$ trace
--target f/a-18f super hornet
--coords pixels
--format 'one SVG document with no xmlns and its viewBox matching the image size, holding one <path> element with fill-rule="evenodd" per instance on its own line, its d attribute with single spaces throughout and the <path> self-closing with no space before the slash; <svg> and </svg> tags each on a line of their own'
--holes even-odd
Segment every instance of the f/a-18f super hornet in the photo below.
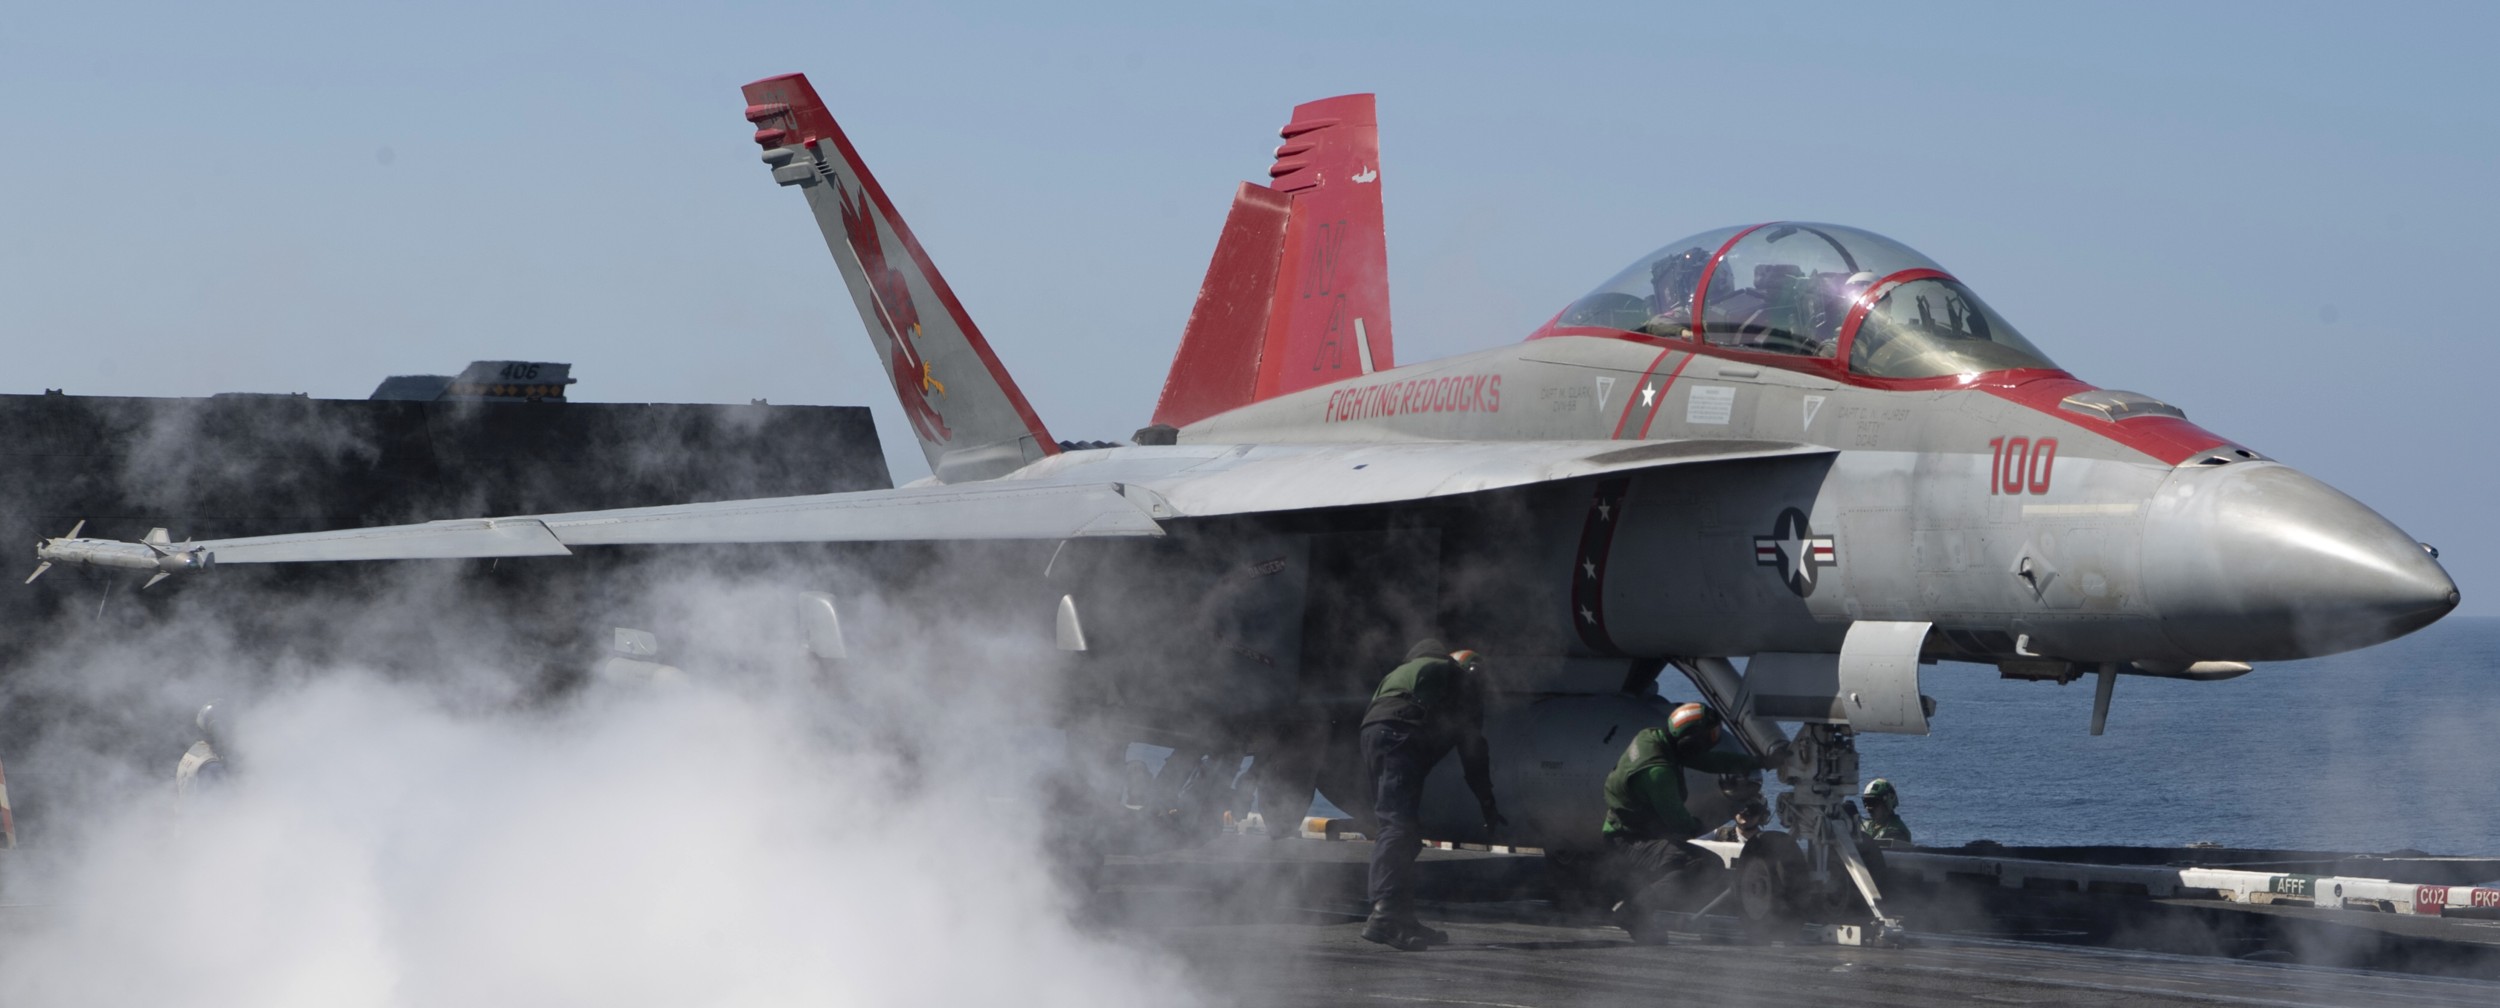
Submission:
<svg viewBox="0 0 2500 1008">
<path fill-rule="evenodd" d="M 806 197 L 934 476 L 898 490 L 494 518 L 177 544 L 47 541 L 38 557 L 173 572 L 237 563 L 543 555 L 614 544 L 1020 539 L 1059 543 L 1035 576 L 1100 727 L 1197 751 L 1257 753 L 1263 794 L 1323 793 L 1357 811 L 1369 805 L 1350 744 L 1354 712 L 1407 641 L 1435 631 L 1492 655 L 1503 696 L 1488 723 L 1510 842 L 1565 850 L 1595 843 L 1599 782 L 1632 732 L 1664 718 L 1655 679 L 1675 666 L 1758 754 L 1783 750 L 1781 817 L 1807 849 L 1782 837 L 1738 859 L 1746 913 L 1776 916 L 1810 881 L 1879 898 L 1847 838 L 1856 731 L 1924 733 L 1932 706 L 1917 690 L 1923 662 L 1977 662 L 2018 680 L 2096 678 L 2095 731 L 2122 674 L 2209 679 L 2389 640 L 2438 620 L 2459 598 L 2433 552 L 2351 497 L 2140 394 L 2099 388 L 2066 372 L 1938 262 L 1865 230 L 1796 221 L 1730 227 L 1667 243 L 1571 302 L 1522 342 L 1400 366 L 1391 339 L 1376 122 L 1369 94 L 1297 106 L 1264 183 L 1240 185 L 1150 424 L 1125 445 L 1091 446 L 1054 441 L 809 83 L 790 74 L 746 86 L 746 113 L 773 179 Z M 1476 804 L 1446 765 L 1427 786 L 1426 829 L 1450 841 L 1486 840 Z"/>
</svg>

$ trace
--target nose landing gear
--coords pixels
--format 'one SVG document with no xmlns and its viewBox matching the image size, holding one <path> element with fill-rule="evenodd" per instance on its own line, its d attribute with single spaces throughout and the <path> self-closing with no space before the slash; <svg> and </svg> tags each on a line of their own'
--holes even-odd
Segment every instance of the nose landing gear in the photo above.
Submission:
<svg viewBox="0 0 2500 1008">
<path fill-rule="evenodd" d="M 1843 725 L 1802 725 L 1788 757 L 1774 772 L 1790 789 L 1777 798 L 1778 819 L 1803 839 L 1803 851 L 1789 835 L 1766 833 L 1749 843 L 1736 862 L 1738 908 L 1750 931 L 1771 934 L 1803 919 L 1848 917 L 1862 899 L 1867 922 L 1857 925 L 1813 924 L 1817 939 L 1850 945 L 1899 946 L 1907 935 L 1900 918 L 1887 913 L 1873 871 L 1858 847 L 1854 796 L 1858 766 L 1853 732 Z"/>
</svg>

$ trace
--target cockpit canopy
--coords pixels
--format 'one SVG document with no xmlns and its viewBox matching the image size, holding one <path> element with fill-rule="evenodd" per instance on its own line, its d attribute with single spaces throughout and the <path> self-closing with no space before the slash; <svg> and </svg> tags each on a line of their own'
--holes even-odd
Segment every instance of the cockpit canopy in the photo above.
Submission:
<svg viewBox="0 0 2500 1008">
<path fill-rule="evenodd" d="M 1629 267 L 1563 311 L 1555 326 L 1609 328 L 1754 352 L 1846 361 L 1849 372 L 1875 378 L 1915 379 L 2025 368 L 2055 368 L 2053 363 L 1975 294 L 1928 258 L 1894 241 L 1862 230 L 1825 224 L 1780 222 L 1717 230 L 1668 244 Z"/>
</svg>

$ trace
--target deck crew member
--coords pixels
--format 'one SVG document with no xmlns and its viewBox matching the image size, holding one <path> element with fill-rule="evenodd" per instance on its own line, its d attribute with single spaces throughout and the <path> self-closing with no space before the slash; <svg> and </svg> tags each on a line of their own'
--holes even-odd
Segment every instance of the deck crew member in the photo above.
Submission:
<svg viewBox="0 0 2500 1008">
<path fill-rule="evenodd" d="M 1732 819 L 1712 832 L 1709 839 L 1716 841 L 1742 843 L 1749 842 L 1761 833 L 1769 822 L 1769 812 L 1765 802 L 1757 798 L 1747 802 L 1736 810 Z"/>
<path fill-rule="evenodd" d="M 1861 797 L 1865 810 L 1865 818 L 1861 827 L 1862 835 L 1868 839 L 1890 844 L 1907 845 L 1913 843 L 1911 831 L 1897 813 L 1898 798 L 1895 787 L 1885 778 L 1875 778 L 1868 781 L 1864 787 Z"/>
<path fill-rule="evenodd" d="M 1646 728 L 1637 732 L 1603 785 L 1608 810 L 1602 828 L 1609 851 L 1607 872 L 1618 895 L 1616 921 L 1637 943 L 1663 944 L 1667 933 L 1650 922 L 1654 891 L 1671 878 L 1689 879 L 1721 864 L 1716 857 L 1688 842 L 1706 829 L 1685 807 L 1684 771 L 1688 768 L 1712 773 L 1748 773 L 1777 760 L 1766 756 L 1761 764 L 1745 753 L 1715 751 L 1720 732 L 1718 715 L 1703 704 L 1687 703 L 1673 709 L 1665 728 Z"/>
<path fill-rule="evenodd" d="M 1420 924 L 1413 907 L 1413 866 L 1420 847 L 1419 820 L 1423 784 L 1430 770 L 1455 747 L 1465 781 L 1478 799 L 1487 832 L 1506 824 L 1491 790 L 1488 747 L 1483 732 L 1485 682 L 1480 661 L 1473 651 L 1451 651 L 1440 640 L 1418 640 L 1402 663 L 1381 680 L 1363 721 L 1360 736 L 1365 763 L 1374 788 L 1375 841 L 1368 874 L 1371 912 L 1361 937 L 1408 952 L 1447 941 L 1446 933 Z"/>
</svg>

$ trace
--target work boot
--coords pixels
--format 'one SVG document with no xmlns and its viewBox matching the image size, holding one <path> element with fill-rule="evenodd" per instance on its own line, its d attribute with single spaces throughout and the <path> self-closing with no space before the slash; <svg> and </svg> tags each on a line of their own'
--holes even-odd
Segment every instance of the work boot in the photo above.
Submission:
<svg viewBox="0 0 2500 1008">
<path fill-rule="evenodd" d="M 1375 913 L 1385 912 L 1399 923 L 1411 937 L 1428 945 L 1440 945 L 1448 943 L 1448 933 L 1425 925 L 1419 919 L 1411 901 L 1407 900 L 1387 901 L 1375 905 Z"/>
<path fill-rule="evenodd" d="M 1404 927 L 1408 934 L 1428 945 L 1442 945 L 1448 942 L 1447 932 L 1424 925 L 1419 919 L 1411 901 L 1402 899 L 1386 905 L 1392 916 Z"/>
<path fill-rule="evenodd" d="M 1416 932 L 1414 924 L 1400 915 L 1385 900 L 1374 904 L 1361 936 L 1365 940 L 1385 945 L 1401 951 L 1420 951 L 1429 943 L 1425 936 Z"/>
</svg>

